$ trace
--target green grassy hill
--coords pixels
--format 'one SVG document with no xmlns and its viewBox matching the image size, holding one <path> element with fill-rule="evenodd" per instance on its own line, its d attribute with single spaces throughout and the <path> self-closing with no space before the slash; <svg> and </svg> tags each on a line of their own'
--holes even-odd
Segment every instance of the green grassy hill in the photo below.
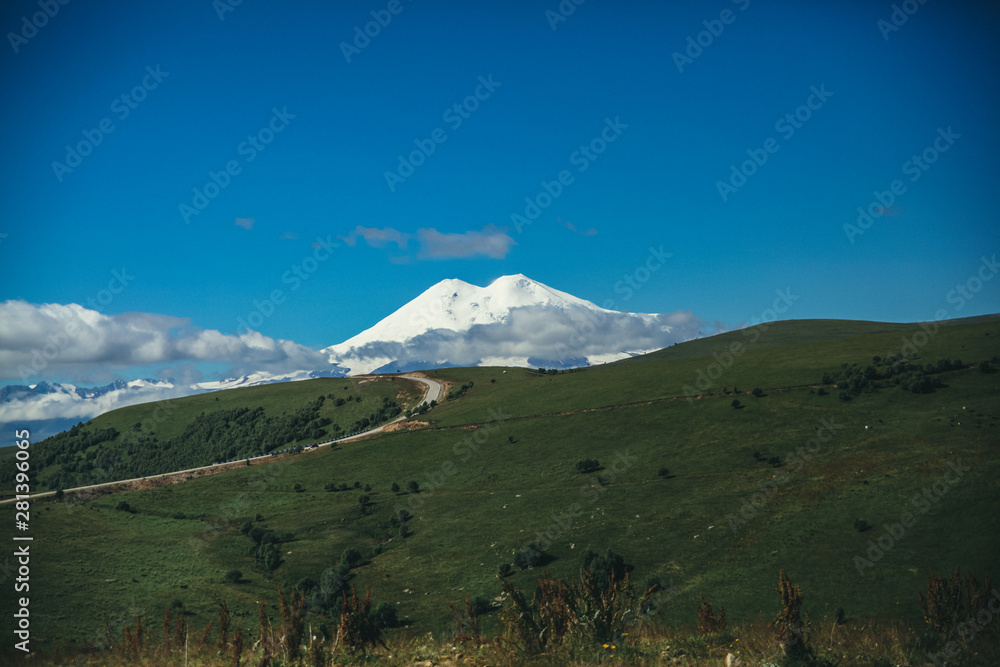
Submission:
<svg viewBox="0 0 1000 667">
<path fill-rule="evenodd" d="M 1000 459 L 997 455 L 1000 375 L 976 364 L 1000 354 L 1000 321 L 990 318 L 933 327 L 929 336 L 917 325 L 834 322 L 786 322 L 687 343 L 625 362 L 554 375 L 522 369 L 476 368 L 431 371 L 427 375 L 472 387 L 419 418 L 429 425 L 163 488 L 114 495 L 86 502 L 38 502 L 33 509 L 32 609 L 35 637 L 48 645 L 104 637 L 100 614 L 123 623 L 141 609 L 151 625 L 175 599 L 196 629 L 215 616 L 220 599 L 250 628 L 255 625 L 257 599 L 275 605 L 275 585 L 317 580 L 352 547 L 364 561 L 351 570 L 352 584 L 371 588 L 374 601 L 392 603 L 414 631 L 444 631 L 451 623 L 447 603 L 478 595 L 499 596 L 496 571 L 532 542 L 540 543 L 550 575 L 572 577 L 585 550 L 621 552 L 640 584 L 656 579 L 671 586 L 656 619 L 667 625 L 692 625 L 699 595 L 725 607 L 731 621 L 773 618 L 780 606 L 775 586 L 780 567 L 803 589 L 807 616 L 828 619 L 841 607 L 849 618 L 896 619 L 919 626 L 917 596 L 930 570 L 1000 570 Z M 912 354 L 911 365 L 961 359 L 960 366 L 931 376 L 940 386 L 925 394 L 887 385 L 840 400 L 840 387 L 822 383 L 823 374 L 844 375 L 853 364 L 888 373 L 886 359 Z M 258 568 L 241 527 L 247 522 L 292 535 L 279 544 L 282 562 L 272 573 Z M 120 431 L 141 419 L 121 411 L 98 419 L 87 429 L 113 424 Z M 514 572 L 513 584 L 531 590 L 542 568 Z M 377 398 L 397 389 L 387 380 L 365 386 Z M 603 469 L 583 475 L 575 466 L 582 459 L 597 459 Z M 226 395 L 227 405 L 251 405 L 251 393 Z M 243 571 L 241 583 L 223 583 L 231 568 Z M 405 507 L 412 515 L 401 530 L 395 514 Z M 4 524 L 13 525 L 13 507 L 7 506 Z M 164 421 L 157 433 L 181 427 Z M 423 492 L 405 493 L 411 479 Z M 136 512 L 115 510 L 123 500 Z M 907 511 L 914 520 L 898 531 Z"/>
<path fill-rule="evenodd" d="M 423 394 L 423 386 L 409 379 L 326 378 L 235 389 L 125 407 L 102 415 L 82 426 L 32 445 L 33 485 L 39 490 L 53 490 L 145 476 L 254 456 L 295 446 L 303 446 L 352 433 L 377 420 L 373 413 L 388 415 L 383 406 L 398 405 L 398 411 L 414 405 Z M 12 461 L 7 457 L 0 459 L 0 488 L 9 497 L 13 475 Z"/>
</svg>

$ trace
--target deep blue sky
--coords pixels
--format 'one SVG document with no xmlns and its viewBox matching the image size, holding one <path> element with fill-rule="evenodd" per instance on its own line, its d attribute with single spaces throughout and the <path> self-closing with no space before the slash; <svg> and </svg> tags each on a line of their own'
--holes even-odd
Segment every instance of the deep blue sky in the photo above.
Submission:
<svg viewBox="0 0 1000 667">
<path fill-rule="evenodd" d="M 1000 280 L 991 280 L 959 310 L 946 296 L 1000 249 L 997 219 L 1000 11 L 995 3 L 929 1 L 886 39 L 876 23 L 891 16 L 890 3 L 710 2 L 667 3 L 586 1 L 553 30 L 545 14 L 559 2 L 446 2 L 401 0 L 402 11 L 348 64 L 339 46 L 388 2 L 243 2 L 221 20 L 211 0 L 88 3 L 71 1 L 15 53 L 8 36 L 0 47 L 4 101 L 0 262 L 3 274 L 0 297 L 33 303 L 94 303 L 105 315 L 135 311 L 189 318 L 192 325 L 232 335 L 258 302 L 279 288 L 286 300 L 258 328 L 263 334 L 312 346 L 335 344 L 363 330 L 442 278 L 459 278 L 482 285 L 503 274 L 520 273 L 577 296 L 625 310 L 656 313 L 685 309 L 731 327 L 760 315 L 784 287 L 801 297 L 782 318 L 838 318 L 911 321 L 1000 311 Z M 518 232 L 510 216 L 566 168 L 575 180 L 535 222 Z M 390 191 L 383 174 L 439 127 L 448 137 L 415 173 Z M 852 244 L 842 228 L 897 178 L 907 190 Z M 187 225 L 178 208 L 232 159 L 242 171 Z M 772 136 L 780 148 L 725 202 L 716 184 Z M 107 117 L 115 128 L 61 183 L 51 165 Z M 728 8 L 735 19 L 680 73 L 672 56 Z M 296 289 L 281 276 L 313 253 L 315 238 L 349 238 Z M 237 146 L 270 122 L 274 107 L 296 116 L 251 163 Z M 442 115 L 490 76 L 501 85 L 454 131 Z M 614 285 L 646 261 L 651 245 L 674 255 L 628 299 Z M 609 117 L 629 126 L 581 173 L 572 153 L 599 135 Z M 960 136 L 915 183 L 903 167 L 948 128 Z M 124 120 L 111 104 L 158 66 L 168 74 Z M 833 93 L 791 137 L 774 125 L 822 87 Z M 21 30 L 22 17 L 39 11 L 35 2 L 8 2 L 0 15 L 4 34 Z M 359 227 L 411 235 L 405 251 L 392 242 L 377 248 L 351 231 Z M 104 306 L 95 300 L 123 266 L 135 278 Z M 462 235 L 443 245 L 429 232 Z M 494 252 L 462 257 L 488 246 Z"/>
</svg>

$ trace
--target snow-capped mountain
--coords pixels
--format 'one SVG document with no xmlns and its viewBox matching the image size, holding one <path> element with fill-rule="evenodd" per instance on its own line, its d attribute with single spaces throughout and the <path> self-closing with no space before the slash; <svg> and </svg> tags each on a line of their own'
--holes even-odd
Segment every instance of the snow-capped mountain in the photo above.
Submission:
<svg viewBox="0 0 1000 667">
<path fill-rule="evenodd" d="M 340 368 L 334 363 L 334 367 L 328 370 L 303 370 L 290 373 L 277 374 L 258 372 L 218 381 L 208 381 L 200 382 L 191 386 L 203 391 L 212 391 L 261 385 L 282 382 L 296 381 L 326 377 L 342 377 L 347 375 L 346 369 Z"/>
<path fill-rule="evenodd" d="M 520 274 L 500 277 L 484 288 L 454 279 L 441 281 L 373 326 L 342 343 L 325 349 L 332 361 L 350 369 L 351 374 L 444 366 L 489 365 L 540 366 L 562 368 L 602 363 L 659 349 L 669 344 L 698 336 L 701 322 L 690 313 L 660 315 L 612 311 L 545 285 Z"/>
<path fill-rule="evenodd" d="M 90 419 L 97 415 L 120 407 L 196 393 L 184 387 L 179 387 L 169 380 L 140 379 L 129 381 L 117 380 L 107 385 L 90 388 L 44 381 L 31 385 L 9 385 L 0 389 L 0 427 L 9 430 L 13 428 L 30 430 L 35 438 L 51 435 L 71 426 L 78 421 Z"/>
<path fill-rule="evenodd" d="M 701 335 L 702 320 L 688 311 L 662 314 L 629 313 L 609 310 L 518 274 L 500 277 L 484 288 L 454 278 L 439 282 L 367 330 L 322 351 L 330 365 L 280 373 L 260 371 L 216 381 L 180 382 L 169 380 L 119 380 L 105 386 L 88 388 L 42 381 L 34 385 L 11 385 L 0 389 L 0 427 L 30 428 L 47 435 L 120 407 L 205 392 L 279 382 L 379 372 L 408 371 L 434 367 L 490 365 L 566 368 L 598 364 L 659 349 Z"/>
</svg>

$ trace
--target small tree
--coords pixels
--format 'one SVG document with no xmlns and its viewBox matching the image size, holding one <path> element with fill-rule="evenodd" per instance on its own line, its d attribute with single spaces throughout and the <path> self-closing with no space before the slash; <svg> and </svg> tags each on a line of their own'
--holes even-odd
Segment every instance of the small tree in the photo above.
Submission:
<svg viewBox="0 0 1000 667">
<path fill-rule="evenodd" d="M 742 407 L 741 403 L 738 399 L 734 399 L 731 403 L 731 406 L 735 409 L 739 409 Z"/>
<path fill-rule="evenodd" d="M 407 482 L 407 489 L 408 493 L 412 494 L 416 494 L 420 492 L 420 486 L 418 482 L 414 480 L 410 480 L 412 481 Z"/>
<path fill-rule="evenodd" d="M 234 569 L 227 572 L 224 576 L 224 581 L 227 583 L 237 584 L 241 581 L 243 574 L 239 569 Z"/>
<path fill-rule="evenodd" d="M 752 393 L 753 396 L 758 398 L 763 396 L 764 394 L 763 390 L 758 387 L 753 389 L 751 393 Z"/>
<path fill-rule="evenodd" d="M 586 459 L 576 462 L 576 470 L 585 474 L 597 471 L 601 467 L 599 462 L 595 459 Z"/>
<path fill-rule="evenodd" d="M 391 486 L 391 492 L 393 493 L 397 493 L 400 491 L 400 487 L 397 482 L 393 482 Z"/>
<path fill-rule="evenodd" d="M 662 478 L 666 478 L 670 476 L 670 472 L 668 468 L 664 467 L 662 467 L 658 469 L 657 475 Z"/>
<path fill-rule="evenodd" d="M 397 608 L 389 602 L 380 602 L 370 614 L 372 623 L 379 629 L 387 629 L 394 628 L 399 625 L 398 612 Z"/>
<path fill-rule="evenodd" d="M 360 551 L 354 548 L 348 547 L 343 553 L 341 557 L 341 563 L 349 568 L 357 567 L 363 560 Z"/>
</svg>

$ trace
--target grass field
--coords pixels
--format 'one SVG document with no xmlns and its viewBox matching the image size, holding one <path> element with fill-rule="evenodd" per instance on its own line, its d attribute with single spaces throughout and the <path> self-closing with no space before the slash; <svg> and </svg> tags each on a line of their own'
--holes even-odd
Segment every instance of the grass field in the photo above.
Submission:
<svg viewBox="0 0 1000 667">
<path fill-rule="evenodd" d="M 236 617 L 254 627 L 257 600 L 265 600 L 276 614 L 275 584 L 289 587 L 335 563 L 349 546 L 367 555 L 351 583 L 371 589 L 374 601 L 394 603 L 412 633 L 450 630 L 448 603 L 479 595 L 492 599 L 500 594 L 495 573 L 529 542 L 539 541 L 550 561 L 543 568 L 555 577 L 573 577 L 584 551 L 613 549 L 634 566 L 634 581 L 658 580 L 671 588 L 655 619 L 664 626 L 690 626 L 701 594 L 737 623 L 771 620 L 781 607 L 775 585 L 781 567 L 803 588 L 807 617 L 828 622 L 840 607 L 849 619 L 899 620 L 920 628 L 918 597 L 930 570 L 1000 570 L 1000 458 L 998 452 L 1000 374 L 980 372 L 973 364 L 1000 354 L 1000 320 L 988 319 L 943 326 L 921 339 L 917 325 L 829 322 L 776 323 L 759 332 L 736 332 L 680 345 L 623 363 L 552 375 L 526 369 L 471 368 L 430 371 L 428 376 L 474 385 L 462 398 L 439 405 L 422 417 L 429 425 L 189 482 L 83 502 L 39 502 L 32 508 L 32 631 L 37 646 L 71 648 L 86 639 L 103 639 L 102 613 L 122 625 L 140 611 L 152 624 L 175 599 L 182 603 L 192 627 L 203 628 L 224 598 Z M 901 352 L 909 340 L 921 363 L 960 358 L 970 367 L 940 375 L 946 386 L 924 395 L 889 387 L 845 401 L 818 391 L 822 374 Z M 282 545 L 284 563 L 270 576 L 256 570 L 238 525 L 260 513 L 266 527 L 294 533 L 295 540 Z M 269 392 L 279 391 L 289 410 L 315 390 L 306 382 L 219 393 L 220 405 L 276 404 Z M 384 523 L 400 506 L 411 510 L 410 537 L 385 537 Z M 130 426 L 155 404 L 104 415 L 94 425 Z M 210 395 L 179 400 L 174 416 L 200 411 Z M 399 380 L 365 384 L 372 397 L 395 394 Z M 511 576 L 514 585 L 530 590 L 541 572 L 527 569 Z M 582 475 L 574 465 L 586 457 L 599 460 L 602 470 Z M 328 493 L 324 485 L 358 481 L 363 489 Z M 241 584 L 223 584 L 223 574 L 236 567 L 245 574 Z M 357 516 L 360 494 L 370 496 L 371 516 Z M 885 539 L 908 511 L 913 523 Z M 753 457 L 755 452 L 784 462 L 776 468 Z M 419 495 L 404 492 L 410 479 L 421 484 Z M 156 430 L 165 434 L 178 426 L 165 420 Z M 12 507 L 5 506 L 4 525 L 13 525 Z M 138 512 L 114 510 L 122 499 Z M 320 381 L 342 390 L 348 380 Z M 889 548 L 867 553 L 879 539 Z M 3 615 L 13 600 L 0 597 Z M 857 519 L 872 527 L 859 533 Z"/>
<path fill-rule="evenodd" d="M 131 469 L 132 459 L 146 455 L 141 446 L 136 453 L 131 453 L 128 442 L 160 446 L 182 435 L 187 427 L 200 415 L 240 408 L 263 408 L 265 416 L 278 416 L 295 413 L 300 407 L 322 397 L 334 397 L 319 408 L 318 416 L 333 421 L 322 438 L 308 437 L 298 440 L 290 439 L 285 446 L 304 446 L 349 433 L 353 424 L 379 407 L 386 398 L 396 401 L 400 406 L 413 407 L 423 395 L 423 385 L 404 378 L 394 378 L 377 381 L 367 378 L 324 378 L 311 380 L 227 390 L 121 408 L 88 421 L 87 430 L 113 429 L 119 433 L 114 439 L 85 449 L 73 455 L 77 471 L 58 485 L 69 488 L 167 472 L 215 463 L 211 458 L 190 454 L 159 458 L 158 465 L 141 467 L 141 473 Z M 35 443 L 34 482 L 36 488 L 53 489 L 57 486 L 52 480 L 64 469 L 66 463 L 53 460 L 45 465 L 46 455 L 55 445 L 56 439 Z M 116 467 L 113 471 L 101 467 L 101 460 L 114 461 Z M 235 454 L 231 457 L 215 456 L 223 461 L 242 457 Z M 5 458 L 10 458 L 14 448 L 7 448 Z M 8 497 L 13 489 L 4 489 L 3 494 Z M 336 431 L 333 425 L 338 425 L 344 430 Z M 257 448 L 252 455 L 264 453 Z"/>
</svg>

